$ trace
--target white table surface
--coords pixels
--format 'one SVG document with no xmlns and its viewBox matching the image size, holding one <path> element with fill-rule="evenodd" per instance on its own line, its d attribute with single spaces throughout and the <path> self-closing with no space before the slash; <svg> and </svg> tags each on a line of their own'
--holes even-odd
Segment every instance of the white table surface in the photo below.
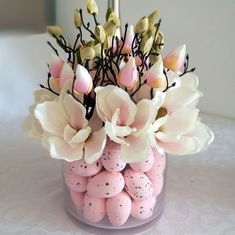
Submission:
<svg viewBox="0 0 235 235">
<path fill-rule="evenodd" d="M 26 115 L 27 107 L 32 102 L 32 92 L 46 76 L 46 62 L 48 61 L 49 51 L 45 41 L 49 39 L 47 34 L 25 37 L 0 37 L 0 69 L 1 73 L 0 80 L 0 159 L 0 235 L 17 234 L 36 235 L 53 234 L 57 235 L 68 234 L 88 235 L 95 234 L 109 235 L 113 234 L 174 235 L 203 235 L 207 234 L 216 235 L 235 235 L 235 121 L 204 115 L 203 120 L 211 127 L 215 134 L 215 140 L 207 152 L 188 157 L 177 157 L 169 156 L 165 211 L 160 221 L 136 230 L 113 232 L 94 229 L 78 223 L 67 214 L 63 206 L 63 195 L 61 177 L 61 162 L 50 159 L 48 152 L 41 147 L 40 143 L 29 140 L 21 132 L 22 117 Z"/>
</svg>

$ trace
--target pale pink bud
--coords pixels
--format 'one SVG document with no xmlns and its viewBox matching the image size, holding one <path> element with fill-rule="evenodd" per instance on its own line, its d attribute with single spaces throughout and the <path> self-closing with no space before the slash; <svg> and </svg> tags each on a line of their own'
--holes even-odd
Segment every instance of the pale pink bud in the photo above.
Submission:
<svg viewBox="0 0 235 235">
<path fill-rule="evenodd" d="M 134 37 L 134 30 L 133 25 L 130 25 L 127 29 L 126 37 L 122 51 L 123 54 L 130 54 L 132 50 L 132 44 Z"/>
<path fill-rule="evenodd" d="M 54 54 L 51 54 L 51 60 L 49 66 L 49 70 L 52 77 L 57 78 L 58 78 L 60 74 L 64 63 L 62 59 L 58 56 Z"/>
<path fill-rule="evenodd" d="M 147 80 L 147 85 L 151 87 L 152 88 L 165 88 L 166 86 L 166 80 L 163 73 L 163 62 L 161 58 L 159 58 L 155 64 L 147 71 L 145 72 L 144 76 L 144 80 Z"/>
<path fill-rule="evenodd" d="M 135 62 L 135 58 L 131 57 L 128 61 L 121 69 L 118 75 L 118 80 L 120 84 L 130 89 L 134 87 L 135 84 L 138 79 L 138 73 Z"/>
<path fill-rule="evenodd" d="M 76 79 L 74 87 L 75 91 L 76 91 L 83 94 L 89 94 L 92 89 L 93 85 L 92 81 L 92 77 L 91 76 L 86 68 L 79 64 L 78 65 L 76 71 Z"/>
<path fill-rule="evenodd" d="M 74 77 L 74 72 L 70 65 L 68 63 L 64 63 L 62 69 L 62 70 L 59 77 L 59 86 L 61 90 L 64 84 L 67 80 L 72 80 Z"/>
<path fill-rule="evenodd" d="M 175 72 L 179 72 L 182 67 L 184 63 L 186 52 L 186 47 L 185 45 L 181 45 L 167 55 L 164 60 L 164 67 L 165 67 Z"/>
</svg>

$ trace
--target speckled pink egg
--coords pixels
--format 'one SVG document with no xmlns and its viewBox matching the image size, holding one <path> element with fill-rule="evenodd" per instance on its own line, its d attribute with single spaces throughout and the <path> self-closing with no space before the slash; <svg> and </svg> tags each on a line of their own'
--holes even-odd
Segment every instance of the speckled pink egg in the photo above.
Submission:
<svg viewBox="0 0 235 235">
<path fill-rule="evenodd" d="M 67 172 L 64 174 L 65 182 L 69 189 L 70 189 L 76 192 L 85 192 L 87 190 L 88 178 L 86 177 L 80 176 L 76 174 L 71 171 L 72 172 Z"/>
<path fill-rule="evenodd" d="M 70 190 L 70 195 L 71 199 L 76 207 L 77 209 L 82 210 L 83 206 L 83 204 L 85 193 L 77 192 Z"/>
<path fill-rule="evenodd" d="M 154 197 L 152 197 L 147 200 L 141 202 L 133 201 L 132 200 L 132 205 L 131 214 L 132 216 L 138 219 L 144 220 L 150 218 L 152 216 L 154 208 L 156 202 L 156 198 Z"/>
<path fill-rule="evenodd" d="M 101 161 L 99 160 L 98 160 L 91 164 L 86 163 L 83 158 L 80 160 L 72 162 L 72 168 L 73 172 L 79 175 L 84 176 L 86 177 L 95 175 L 96 174 L 101 171 L 102 167 Z"/>
<path fill-rule="evenodd" d="M 148 176 L 152 183 L 153 187 L 153 196 L 157 196 L 161 193 L 163 186 L 164 180 L 163 175 L 155 172 L 155 173 L 151 171 L 152 172 L 146 172 L 147 177 Z"/>
<path fill-rule="evenodd" d="M 154 155 L 152 149 L 150 148 L 147 159 L 144 161 L 135 163 L 131 163 L 129 164 L 132 169 L 136 171 L 139 171 L 144 172 L 149 171 L 152 167 L 154 163 Z"/>
<path fill-rule="evenodd" d="M 106 200 L 106 210 L 110 223 L 114 226 L 120 226 L 124 224 L 127 220 L 130 214 L 131 210 L 131 200 L 128 194 L 124 192 L 122 192 L 117 195 Z"/>
<path fill-rule="evenodd" d="M 63 161 L 63 171 L 65 175 L 67 172 L 71 172 L 72 170 L 72 165 L 73 167 L 72 162 Z"/>
<path fill-rule="evenodd" d="M 91 222 L 92 223 L 96 223 L 102 220 L 105 215 L 105 199 L 103 198 L 97 198 L 90 196 L 86 193 L 84 198 L 83 209 L 83 214 L 87 221 Z"/>
<path fill-rule="evenodd" d="M 118 172 L 124 169 L 126 165 L 126 163 L 121 160 L 120 155 L 120 145 L 119 145 L 112 141 L 108 141 L 102 155 L 101 160 L 103 166 L 107 171 L 114 172 Z"/>
<path fill-rule="evenodd" d="M 105 170 L 99 173 L 93 177 L 92 178 L 89 182 L 87 188 L 87 193 L 91 196 L 99 198 L 107 198 L 112 197 L 116 195 L 122 191 L 124 187 L 125 183 L 124 184 L 124 179 L 121 173 L 116 173 L 118 172 L 112 173 L 111 173 Z"/>
<path fill-rule="evenodd" d="M 134 200 L 138 201 L 142 201 L 146 200 L 152 196 L 153 194 L 153 188 L 152 184 L 150 180 L 144 173 L 135 171 L 131 169 L 127 169 L 124 174 L 125 184 L 125 188 L 128 193 Z"/>
<path fill-rule="evenodd" d="M 151 170 L 154 172 L 156 172 L 162 174 L 166 166 L 166 157 L 163 153 L 163 155 L 158 152 L 157 149 L 153 149 L 154 157 L 155 155 L 154 162 L 153 166 Z"/>
</svg>

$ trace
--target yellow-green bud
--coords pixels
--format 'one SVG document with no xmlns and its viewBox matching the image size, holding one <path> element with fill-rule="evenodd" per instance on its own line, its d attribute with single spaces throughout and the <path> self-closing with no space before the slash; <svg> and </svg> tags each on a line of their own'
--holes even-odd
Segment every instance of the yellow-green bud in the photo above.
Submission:
<svg viewBox="0 0 235 235">
<path fill-rule="evenodd" d="M 76 9 L 74 12 L 74 24 L 76 28 L 80 28 L 82 26 L 81 17 L 79 11 Z"/>
<path fill-rule="evenodd" d="M 163 44 L 164 44 L 164 36 L 162 32 L 160 31 L 157 33 L 157 37 L 156 42 L 158 45 Z M 163 47 L 163 45 L 159 47 L 162 49 Z"/>
<path fill-rule="evenodd" d="M 111 12 L 108 18 L 108 22 L 112 22 L 117 28 L 120 27 L 120 20 L 115 12 Z"/>
<path fill-rule="evenodd" d="M 147 31 L 149 26 L 149 21 L 147 17 L 144 17 L 138 21 L 135 26 L 135 33 L 143 33 Z"/>
<path fill-rule="evenodd" d="M 140 48 L 143 53 L 147 53 L 151 50 L 153 43 L 153 36 L 148 37 L 147 35 L 142 39 L 141 43 Z"/>
<path fill-rule="evenodd" d="M 106 21 L 108 21 L 110 15 L 113 11 L 113 9 L 112 8 L 108 8 L 108 9 L 106 13 Z"/>
<path fill-rule="evenodd" d="M 86 3 L 86 7 L 87 11 L 89 14 L 93 14 L 98 15 L 98 8 L 97 4 L 95 0 L 87 0 Z"/>
<path fill-rule="evenodd" d="M 62 35 L 63 34 L 63 30 L 58 26 L 54 25 L 50 26 L 47 26 L 47 31 L 50 35 L 58 37 Z"/>
<path fill-rule="evenodd" d="M 106 22 L 104 26 L 104 28 L 108 36 L 112 36 L 115 35 L 117 29 L 116 25 L 112 22 Z"/>
<path fill-rule="evenodd" d="M 158 10 L 153 11 L 148 17 L 150 26 L 151 25 L 154 25 L 155 24 L 158 17 L 159 17 L 160 13 Z"/>
<path fill-rule="evenodd" d="M 104 43 L 104 42 L 106 38 L 106 33 L 104 28 L 102 27 L 104 26 L 99 25 L 97 27 L 96 25 L 95 31 L 95 35 L 98 40 L 102 43 Z"/>
<path fill-rule="evenodd" d="M 80 48 L 80 55 L 82 59 L 87 60 L 92 60 L 95 56 L 96 53 L 93 47 L 85 46 L 84 46 Z"/>
</svg>

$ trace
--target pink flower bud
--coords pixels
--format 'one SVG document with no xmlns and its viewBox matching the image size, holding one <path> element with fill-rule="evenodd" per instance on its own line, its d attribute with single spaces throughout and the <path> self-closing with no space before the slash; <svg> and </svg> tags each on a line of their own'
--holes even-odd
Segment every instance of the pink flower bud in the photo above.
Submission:
<svg viewBox="0 0 235 235">
<path fill-rule="evenodd" d="M 76 79 L 74 87 L 75 91 L 76 91 L 83 94 L 89 94 L 92 89 L 93 85 L 92 81 L 92 77 L 91 76 L 86 68 L 79 64 L 78 65 L 76 71 Z"/>
<path fill-rule="evenodd" d="M 58 78 L 60 74 L 64 63 L 62 59 L 58 56 L 54 54 L 51 54 L 51 60 L 49 65 L 49 69 L 50 73 L 53 78 Z"/>
<path fill-rule="evenodd" d="M 134 30 L 133 25 L 130 25 L 127 29 L 126 37 L 122 51 L 123 54 L 130 54 L 132 51 L 132 44 L 134 37 Z"/>
<path fill-rule="evenodd" d="M 173 71 L 174 72 L 179 72 L 182 67 L 184 63 L 186 52 L 186 47 L 185 45 L 181 45 L 167 55 L 164 60 L 164 67 L 165 67 Z"/>
<path fill-rule="evenodd" d="M 149 70 L 145 72 L 144 76 L 144 80 L 147 80 L 147 85 L 151 87 L 152 88 L 165 88 L 166 84 L 166 80 L 163 73 L 163 62 L 161 58 L 161 56 L 157 61 Z"/>
<path fill-rule="evenodd" d="M 59 86 L 61 90 L 64 84 L 67 80 L 72 80 L 74 77 L 74 72 L 70 65 L 68 63 L 64 63 L 62 69 L 62 70 L 59 77 Z"/>
<path fill-rule="evenodd" d="M 133 88 L 135 84 L 138 79 L 138 73 L 135 62 L 135 58 L 131 57 L 130 57 L 128 61 L 121 69 L 118 75 L 118 82 L 122 85 L 128 88 L 129 89 Z"/>
</svg>

